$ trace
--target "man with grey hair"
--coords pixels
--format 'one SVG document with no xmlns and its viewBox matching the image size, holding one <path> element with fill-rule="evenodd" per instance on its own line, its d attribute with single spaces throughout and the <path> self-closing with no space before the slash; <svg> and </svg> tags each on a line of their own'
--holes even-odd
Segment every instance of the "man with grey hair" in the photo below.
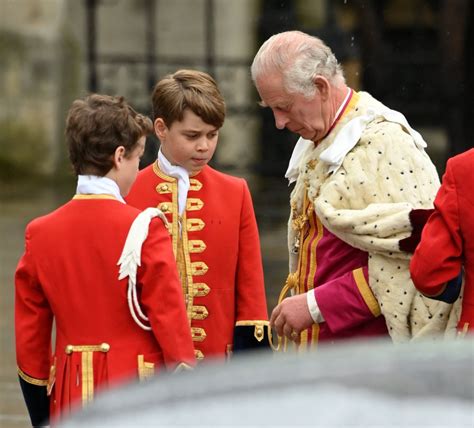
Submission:
<svg viewBox="0 0 474 428">
<path fill-rule="evenodd" d="M 286 349 L 289 339 L 300 347 L 314 346 L 321 341 L 389 335 L 396 343 L 455 331 L 456 315 L 452 305 L 431 301 L 417 293 L 410 278 L 409 268 L 410 254 L 425 215 L 430 208 L 439 185 L 436 169 L 424 150 L 426 144 L 419 133 L 412 129 L 402 114 L 386 107 L 367 93 L 354 91 L 346 85 L 342 70 L 330 48 L 320 39 L 298 31 L 290 31 L 274 35 L 261 46 L 251 66 L 252 77 L 260 96 L 262 106 L 272 108 L 277 129 L 286 129 L 300 135 L 291 158 L 286 177 L 296 184 L 292 192 L 288 239 L 290 259 L 290 274 L 271 317 L 271 323 L 279 335 L 279 345 Z"/>
</svg>

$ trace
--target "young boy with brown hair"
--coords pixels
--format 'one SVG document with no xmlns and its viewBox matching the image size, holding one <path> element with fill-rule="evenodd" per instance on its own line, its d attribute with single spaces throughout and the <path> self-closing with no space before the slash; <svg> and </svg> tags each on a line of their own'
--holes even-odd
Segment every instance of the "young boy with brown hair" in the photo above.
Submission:
<svg viewBox="0 0 474 428">
<path fill-rule="evenodd" d="M 20 382 L 33 425 L 38 425 L 49 418 L 49 407 L 54 421 L 68 413 L 72 407 L 85 404 L 93 398 L 96 389 L 106 388 L 134 378 L 142 379 L 164 368 L 172 370 L 195 363 L 194 352 L 174 258 L 167 229 L 161 220 L 152 218 L 160 213 L 156 211 L 142 213 L 137 209 L 125 204 L 124 199 L 137 175 L 139 160 L 144 151 L 145 138 L 153 129 L 151 120 L 135 112 L 122 98 L 94 94 L 73 102 L 67 118 L 66 133 L 71 161 L 78 178 L 77 192 L 73 199 L 53 212 L 32 221 L 26 228 L 25 251 L 19 262 L 15 277 L 15 322 L 17 359 Z M 56 327 L 55 352 L 51 357 L 52 320 Z M 138 239 L 135 232 L 138 227 L 146 238 Z M 130 248 L 141 262 L 130 257 Z"/>
<path fill-rule="evenodd" d="M 157 207 L 165 213 L 171 226 L 174 253 L 176 257 L 197 359 L 222 358 L 242 349 L 268 347 L 267 331 L 268 321 L 258 230 L 249 189 L 244 179 L 233 177 L 217 171 L 208 165 L 217 146 L 219 131 L 225 120 L 225 103 L 214 79 L 206 73 L 193 70 L 180 70 L 159 80 L 152 95 L 154 126 L 155 132 L 161 143 L 157 161 L 141 171 L 126 201 L 137 208 Z"/>
</svg>

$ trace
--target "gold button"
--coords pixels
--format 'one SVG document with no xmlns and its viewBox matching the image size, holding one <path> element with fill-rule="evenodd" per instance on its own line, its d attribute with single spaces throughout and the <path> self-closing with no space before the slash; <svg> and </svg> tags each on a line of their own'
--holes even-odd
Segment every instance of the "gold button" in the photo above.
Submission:
<svg viewBox="0 0 474 428">
<path fill-rule="evenodd" d="M 107 343 L 102 343 L 100 346 L 100 351 L 106 353 L 104 352 L 108 352 L 110 349 L 110 345 Z"/>
<path fill-rule="evenodd" d="M 162 191 L 168 191 L 169 188 L 167 184 L 163 184 L 165 185 L 162 185 Z"/>
<path fill-rule="evenodd" d="M 73 345 L 67 345 L 65 349 L 66 354 L 71 354 L 73 351 Z"/>
<path fill-rule="evenodd" d="M 164 212 L 168 212 L 169 208 L 167 204 L 163 204 L 161 207 L 161 210 Z"/>
</svg>

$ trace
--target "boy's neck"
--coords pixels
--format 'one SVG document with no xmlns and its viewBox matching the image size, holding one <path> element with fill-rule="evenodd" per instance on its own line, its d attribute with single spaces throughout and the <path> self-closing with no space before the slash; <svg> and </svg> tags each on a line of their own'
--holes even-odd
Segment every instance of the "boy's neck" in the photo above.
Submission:
<svg viewBox="0 0 474 428">
<path fill-rule="evenodd" d="M 185 174 L 190 175 L 189 171 L 188 171 L 183 167 L 179 165 L 173 165 L 163 153 L 160 148 L 158 154 L 158 165 L 162 171 L 166 173 L 167 175 L 174 176 L 179 175 L 181 176 Z"/>
</svg>

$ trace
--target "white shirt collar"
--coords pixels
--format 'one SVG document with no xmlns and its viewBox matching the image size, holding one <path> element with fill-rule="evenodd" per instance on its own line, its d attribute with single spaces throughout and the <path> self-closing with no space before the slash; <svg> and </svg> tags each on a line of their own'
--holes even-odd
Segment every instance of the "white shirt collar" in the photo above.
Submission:
<svg viewBox="0 0 474 428">
<path fill-rule="evenodd" d="M 334 117 L 333 122 L 331 126 L 333 126 L 336 121 L 339 117 L 343 110 L 346 106 L 349 99 L 352 93 L 352 89 L 350 88 L 349 87 L 346 95 L 344 99 L 340 105 Z"/>
<path fill-rule="evenodd" d="M 120 193 L 120 189 L 115 181 L 107 177 L 103 177 L 92 175 L 78 175 L 78 179 L 77 183 L 76 194 L 106 194 L 114 196 L 118 200 L 123 203 L 125 203 L 124 199 Z"/>
<path fill-rule="evenodd" d="M 314 146 L 314 142 L 300 137 L 297 142 L 292 153 L 287 170 L 285 174 L 285 178 L 289 179 L 289 184 L 293 183 L 297 178 L 299 174 L 299 164 L 303 154 L 309 147 Z M 349 98 L 351 96 L 352 90 L 348 87 L 347 93 L 344 99 L 340 105 L 334 117 L 331 127 L 332 127 L 337 119 L 340 115 L 346 105 Z"/>
</svg>

